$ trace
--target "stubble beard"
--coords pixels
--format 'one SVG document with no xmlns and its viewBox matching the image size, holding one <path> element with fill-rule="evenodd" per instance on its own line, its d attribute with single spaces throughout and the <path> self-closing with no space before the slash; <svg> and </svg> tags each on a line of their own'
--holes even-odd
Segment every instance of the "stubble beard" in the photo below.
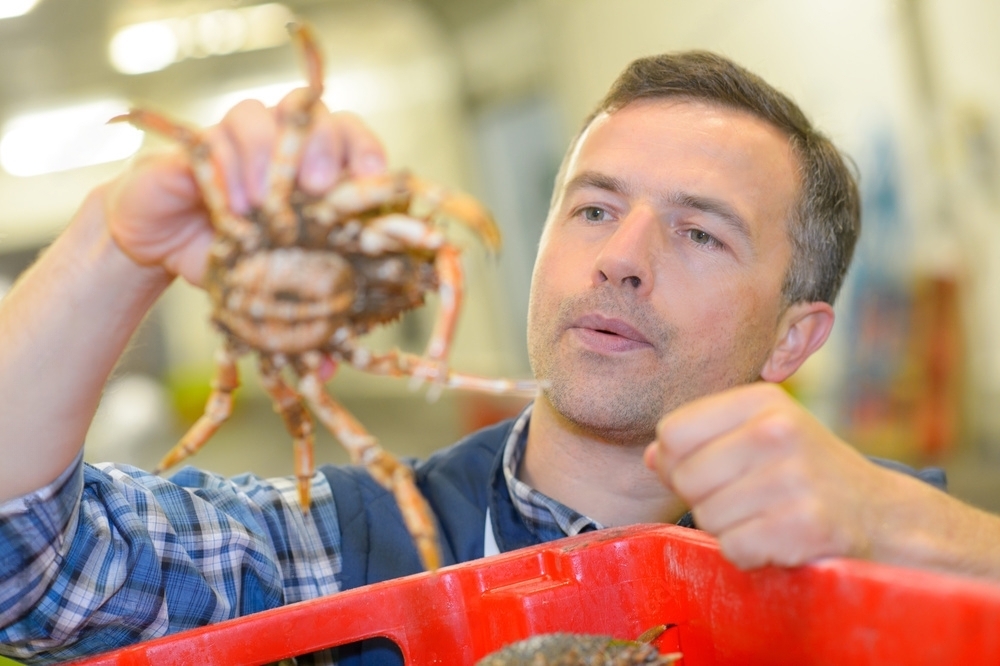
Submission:
<svg viewBox="0 0 1000 666">
<path fill-rule="evenodd" d="M 533 374 L 543 384 L 542 395 L 571 430 L 613 444 L 642 447 L 653 440 L 657 423 L 664 415 L 688 401 L 715 391 L 758 380 L 769 350 L 751 341 L 752 336 L 737 336 L 735 354 L 719 354 L 733 362 L 720 367 L 676 348 L 679 336 L 676 328 L 663 321 L 641 302 L 626 303 L 609 291 L 595 291 L 562 299 L 553 315 L 540 322 L 529 312 L 528 352 Z M 597 311 L 608 317 L 620 317 L 639 329 L 654 344 L 649 353 L 637 357 L 634 361 L 581 350 L 566 339 L 568 325 L 582 314 Z"/>
<path fill-rule="evenodd" d="M 672 327 L 656 317 L 641 303 L 626 303 L 606 289 L 562 299 L 552 315 L 541 321 L 535 316 L 529 316 L 528 352 L 534 376 L 543 382 L 542 396 L 566 422 L 567 426 L 581 433 L 610 443 L 643 445 L 652 440 L 657 422 L 669 407 L 669 397 L 672 372 L 663 373 L 663 362 L 674 336 Z M 570 347 L 571 343 L 566 338 L 568 325 L 581 315 L 593 311 L 628 321 L 654 343 L 649 352 L 637 354 L 636 362 Z"/>
</svg>

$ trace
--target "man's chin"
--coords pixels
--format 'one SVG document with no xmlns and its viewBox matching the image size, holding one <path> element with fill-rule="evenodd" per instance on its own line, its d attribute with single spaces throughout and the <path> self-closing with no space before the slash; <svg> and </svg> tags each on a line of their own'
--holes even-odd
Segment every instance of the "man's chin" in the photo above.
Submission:
<svg viewBox="0 0 1000 666">
<path fill-rule="evenodd" d="M 606 392 L 596 392 L 588 396 L 568 395 L 564 392 L 552 392 L 551 387 L 545 391 L 545 396 L 552 407 L 569 428 L 581 435 L 615 444 L 628 445 L 646 445 L 655 437 L 655 427 L 661 415 L 661 407 L 645 400 L 626 400 L 610 398 Z"/>
</svg>

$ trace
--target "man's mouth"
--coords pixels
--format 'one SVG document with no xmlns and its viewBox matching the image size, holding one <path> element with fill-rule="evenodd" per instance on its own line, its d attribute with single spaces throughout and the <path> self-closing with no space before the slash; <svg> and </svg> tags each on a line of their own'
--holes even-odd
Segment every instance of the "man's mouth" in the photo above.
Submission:
<svg viewBox="0 0 1000 666">
<path fill-rule="evenodd" d="M 645 336 L 630 324 L 621 319 L 608 317 L 595 313 L 590 313 L 577 319 L 572 323 L 571 328 L 576 329 L 589 339 L 601 340 L 599 336 L 607 338 L 606 344 L 611 343 L 615 350 L 623 350 L 640 346 L 647 346 L 652 345 Z"/>
</svg>

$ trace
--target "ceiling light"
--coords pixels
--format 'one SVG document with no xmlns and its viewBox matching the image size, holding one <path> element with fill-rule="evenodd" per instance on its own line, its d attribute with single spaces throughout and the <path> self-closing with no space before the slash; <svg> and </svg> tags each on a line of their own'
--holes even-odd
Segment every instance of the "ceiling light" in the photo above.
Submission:
<svg viewBox="0 0 1000 666">
<path fill-rule="evenodd" d="M 290 9 L 279 3 L 268 3 L 239 9 L 223 9 L 191 15 L 129 25 L 122 28 L 113 36 L 109 45 L 109 60 L 117 70 L 126 74 L 137 74 L 160 70 L 176 62 L 190 58 L 201 58 L 243 51 L 257 50 L 281 45 L 290 39 L 285 26 L 295 18 Z"/>
<path fill-rule="evenodd" d="M 12 119 L 4 125 L 0 145 L 0 167 L 13 176 L 31 176 L 55 172 L 124 159 L 136 152 L 142 144 L 143 133 L 128 124 L 106 124 L 109 119 L 127 111 L 128 105 L 120 101 L 106 100 L 82 105 L 29 114 Z"/>
<path fill-rule="evenodd" d="M 161 70 L 176 61 L 179 50 L 179 45 L 176 33 L 167 21 L 156 21 L 131 25 L 117 32 L 111 40 L 109 47 L 111 61 L 117 70 L 126 74 L 137 74 Z"/>
<path fill-rule="evenodd" d="M 16 17 L 27 13 L 37 4 L 38 0 L 0 0 L 0 19 Z"/>
<path fill-rule="evenodd" d="M 195 45 L 200 46 L 206 55 L 222 55 L 242 50 L 245 44 L 248 30 L 245 17 L 236 10 L 218 10 L 198 15 L 194 18 L 195 36 Z"/>
</svg>

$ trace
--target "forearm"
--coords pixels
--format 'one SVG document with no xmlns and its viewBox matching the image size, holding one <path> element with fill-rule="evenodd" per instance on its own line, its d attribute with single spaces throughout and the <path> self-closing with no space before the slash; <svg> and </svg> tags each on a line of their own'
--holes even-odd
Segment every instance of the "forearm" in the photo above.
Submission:
<svg viewBox="0 0 1000 666">
<path fill-rule="evenodd" d="M 0 654 L 26 661 L 36 659 L 60 663 L 93 654 L 94 646 L 109 649 L 290 603 L 321 597 L 339 591 L 340 529 L 334 497 L 324 474 L 313 477 L 312 502 L 308 517 L 301 512 L 294 478 L 262 479 L 249 475 L 228 479 L 189 467 L 167 480 L 128 466 L 104 465 L 75 467 L 57 483 L 27 500 L 0 503 Z"/>
<path fill-rule="evenodd" d="M 1000 581 L 1000 517 L 964 503 L 913 478 L 891 472 L 892 477 L 886 487 L 885 501 L 878 513 L 878 522 L 870 527 L 873 535 L 871 557 L 879 561 L 989 578 Z"/>
<path fill-rule="evenodd" d="M 0 501 L 25 494 L 52 481 L 67 467 L 79 451 L 101 395 L 105 381 L 142 318 L 170 280 L 163 268 L 139 266 L 121 252 L 107 233 L 103 218 L 103 187 L 89 196 L 66 230 L 26 273 L 0 303 L 0 442 Z"/>
</svg>

